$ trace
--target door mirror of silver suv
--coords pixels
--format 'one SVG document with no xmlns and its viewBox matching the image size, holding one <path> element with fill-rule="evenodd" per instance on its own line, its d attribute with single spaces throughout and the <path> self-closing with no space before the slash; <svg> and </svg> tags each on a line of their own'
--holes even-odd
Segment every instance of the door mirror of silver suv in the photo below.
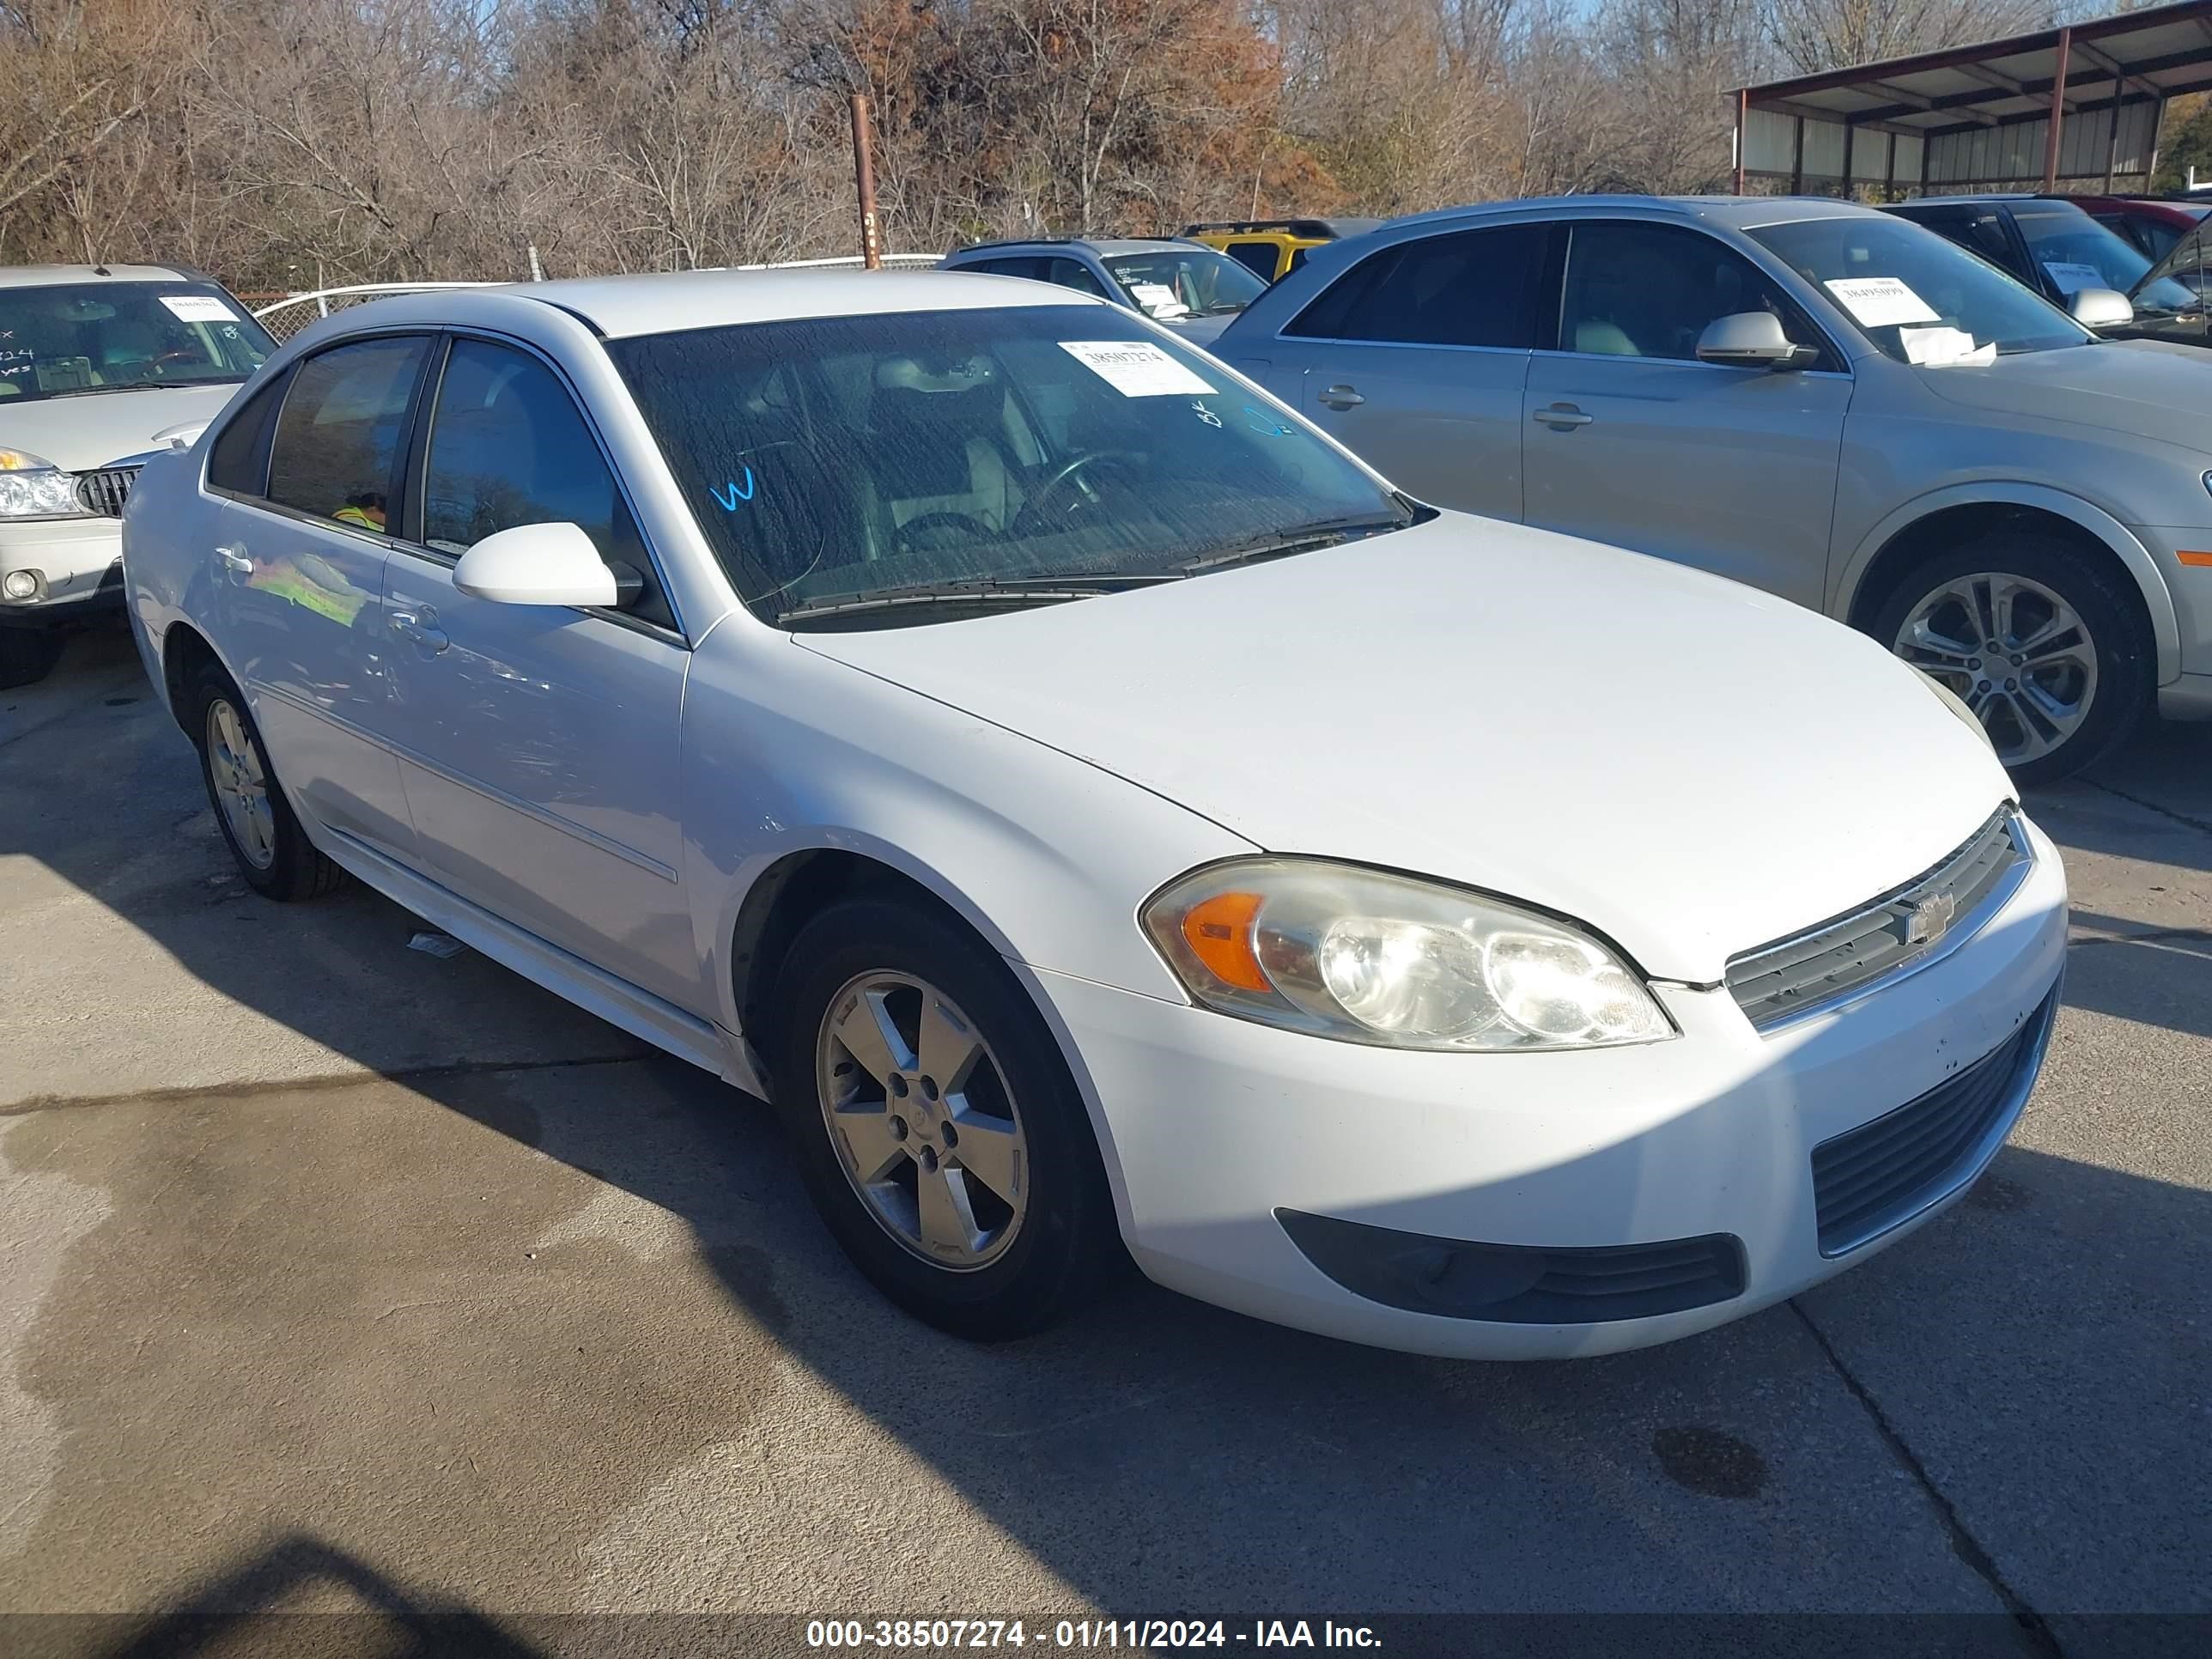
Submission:
<svg viewBox="0 0 2212 1659">
<path fill-rule="evenodd" d="M 1778 317 L 1764 310 L 1731 314 L 1717 319 L 1705 328 L 1698 343 L 1695 352 L 1699 361 L 1726 367 L 1787 368 L 1802 367 L 1818 355 L 1789 341 Z"/>
<path fill-rule="evenodd" d="M 583 608 L 622 606 L 635 601 L 643 586 L 637 572 L 605 559 L 586 532 L 574 523 L 519 525 L 485 538 L 467 549 L 454 568 L 452 582 L 458 592 L 496 603 Z"/>
<path fill-rule="evenodd" d="M 2093 330 L 2129 325 L 2135 319 L 2131 303 L 2125 295 L 2112 289 L 2094 286 L 2079 289 L 2069 297 L 2067 309 L 2076 322 Z"/>
</svg>

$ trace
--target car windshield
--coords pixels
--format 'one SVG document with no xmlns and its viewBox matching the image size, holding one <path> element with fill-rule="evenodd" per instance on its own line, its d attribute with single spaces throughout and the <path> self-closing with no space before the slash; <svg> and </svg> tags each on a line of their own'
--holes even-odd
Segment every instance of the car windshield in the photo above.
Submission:
<svg viewBox="0 0 2212 1659">
<path fill-rule="evenodd" d="M 1104 260 L 1110 275 L 1139 306 L 1155 315 L 1226 314 L 1240 311 L 1265 292 L 1267 285 L 1242 264 L 1212 248 L 1194 247 L 1109 258 Z"/>
<path fill-rule="evenodd" d="M 1159 336 L 1129 312 L 1091 303 L 860 315 L 746 325 L 615 340 L 607 345 L 706 536 L 750 609 L 771 622 L 846 604 L 845 627 L 945 620 L 952 596 L 1003 603 L 1070 598 L 1402 526 L 1416 517 L 1409 505 L 1280 408 L 1237 384 L 1217 362 Z M 900 595 L 933 601 L 891 609 Z"/>
<path fill-rule="evenodd" d="M 1831 298 L 1877 349 L 1900 362 L 1959 362 L 1978 358 L 1987 347 L 2002 355 L 2083 344 L 2096 337 L 2026 286 L 1932 230 L 1893 216 L 1853 216 L 1778 222 L 1749 229 L 1748 234 Z"/>
<path fill-rule="evenodd" d="M 2061 293 L 2069 295 L 2081 288 L 2102 286 L 2130 296 L 2137 313 L 2173 313 L 2197 308 L 2197 297 L 2181 284 L 2162 278 L 2136 292 L 2151 267 L 2150 260 L 2125 240 L 2071 203 L 2037 201 L 2016 207 L 2013 215 L 2032 258 Z"/>
<path fill-rule="evenodd" d="M 0 406 L 32 400 L 152 387 L 243 382 L 276 347 L 270 336 L 218 287 L 198 282 L 105 282 L 0 288 Z"/>
</svg>

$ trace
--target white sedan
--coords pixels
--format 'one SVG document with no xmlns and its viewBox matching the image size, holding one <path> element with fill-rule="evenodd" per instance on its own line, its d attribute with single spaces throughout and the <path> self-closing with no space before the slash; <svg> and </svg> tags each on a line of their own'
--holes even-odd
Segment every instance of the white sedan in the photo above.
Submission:
<svg viewBox="0 0 2212 1659">
<path fill-rule="evenodd" d="M 1958 1198 L 1996 1152 L 2033 1086 L 2053 1018 L 2064 946 L 2064 876 L 1970 715 L 1870 641 L 1794 605 L 1675 565 L 1412 501 L 1252 384 L 1125 309 L 1006 279 L 934 273 L 689 274 L 412 296 L 332 316 L 279 351 L 195 448 L 149 464 L 124 520 L 131 615 L 153 679 L 204 757 L 208 792 L 247 881 L 274 899 L 307 898 L 346 871 L 526 976 L 777 1105 L 823 1218 L 861 1272 L 915 1315 L 978 1339 L 1028 1331 L 1075 1304 L 1127 1256 L 1159 1283 L 1269 1320 L 1401 1349 L 1492 1358 L 1599 1353 L 1671 1339 L 1740 1316 L 1864 1259 Z"/>
</svg>

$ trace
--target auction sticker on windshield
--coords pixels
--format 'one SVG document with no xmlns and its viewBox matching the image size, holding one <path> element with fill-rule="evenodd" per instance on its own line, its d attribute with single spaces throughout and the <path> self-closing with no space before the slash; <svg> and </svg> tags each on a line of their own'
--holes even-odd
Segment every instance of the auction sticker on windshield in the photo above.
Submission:
<svg viewBox="0 0 2212 1659">
<path fill-rule="evenodd" d="M 187 322 L 232 322 L 237 320 L 237 314 L 220 300 L 212 296 L 191 295 L 159 295 L 163 306 L 180 320 Z"/>
<path fill-rule="evenodd" d="M 2060 261 L 2044 261 L 2043 267 L 2051 280 L 2063 295 L 2069 296 L 2084 289 L 2107 286 L 2107 281 L 2102 271 L 2094 265 L 2081 263 Z"/>
<path fill-rule="evenodd" d="M 1167 395 L 1212 394 L 1217 390 L 1158 347 L 1144 341 L 1060 342 L 1061 349 L 1078 359 L 1124 396 L 1133 398 Z"/>
<path fill-rule="evenodd" d="M 1901 325 L 1936 323 L 1942 319 L 1902 279 L 1889 276 L 1829 279 L 1824 285 L 1862 325 L 1871 328 Z"/>
</svg>

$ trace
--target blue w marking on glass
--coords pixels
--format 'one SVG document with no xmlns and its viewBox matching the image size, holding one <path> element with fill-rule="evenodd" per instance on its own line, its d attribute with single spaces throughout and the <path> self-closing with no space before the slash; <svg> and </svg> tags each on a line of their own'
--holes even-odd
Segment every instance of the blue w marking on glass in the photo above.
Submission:
<svg viewBox="0 0 2212 1659">
<path fill-rule="evenodd" d="M 713 488 L 710 492 L 725 511 L 733 512 L 740 501 L 749 501 L 753 498 L 756 489 L 755 477 L 749 465 L 744 467 L 744 483 L 742 489 L 734 482 L 730 482 L 723 488 Z"/>
</svg>

